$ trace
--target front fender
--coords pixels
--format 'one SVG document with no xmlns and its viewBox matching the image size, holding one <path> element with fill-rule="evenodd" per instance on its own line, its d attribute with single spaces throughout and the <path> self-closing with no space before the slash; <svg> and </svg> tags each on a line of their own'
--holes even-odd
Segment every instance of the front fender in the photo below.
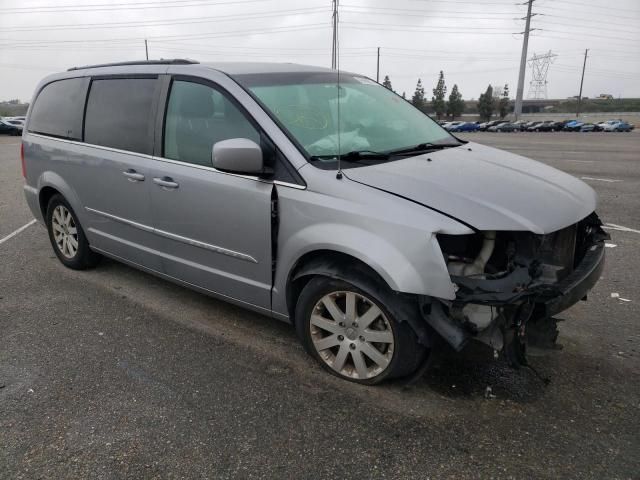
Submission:
<svg viewBox="0 0 640 480">
<path fill-rule="evenodd" d="M 272 307 L 276 312 L 287 312 L 285 295 L 277 294 L 286 292 L 289 275 L 303 256 L 314 251 L 331 251 L 349 255 L 361 261 L 373 269 L 388 285 L 391 289 L 398 292 L 431 296 L 446 299 L 455 299 L 455 292 L 438 243 L 434 235 L 423 237 L 415 235 L 415 231 L 400 232 L 398 226 L 390 238 L 350 225 L 330 223 L 323 223 L 309 226 L 300 230 L 287 238 L 278 250 L 286 254 L 278 262 Z"/>
<path fill-rule="evenodd" d="M 332 224 L 318 224 L 306 228 L 293 235 L 286 243 L 286 249 L 292 249 L 297 252 L 297 259 L 312 251 L 327 250 L 347 254 L 360 260 L 377 272 L 393 290 L 399 291 L 412 285 L 417 288 L 423 287 L 423 281 L 419 273 L 407 258 L 393 245 L 381 237 L 360 228 L 348 225 Z M 289 271 L 295 265 L 296 261 L 287 266 Z"/>
</svg>

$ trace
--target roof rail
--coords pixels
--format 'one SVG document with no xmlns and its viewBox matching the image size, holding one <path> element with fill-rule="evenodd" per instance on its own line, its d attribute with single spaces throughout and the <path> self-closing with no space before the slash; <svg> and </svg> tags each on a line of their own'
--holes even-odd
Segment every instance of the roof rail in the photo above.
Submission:
<svg viewBox="0 0 640 480">
<path fill-rule="evenodd" d="M 109 63 L 92 65 L 88 65 L 77 67 L 73 67 L 68 69 L 67 71 L 73 71 L 83 69 L 104 67 L 119 66 L 148 65 L 179 65 L 198 64 L 199 62 L 194 60 L 188 59 L 162 59 L 158 60 L 150 60 L 132 61 Z"/>
</svg>

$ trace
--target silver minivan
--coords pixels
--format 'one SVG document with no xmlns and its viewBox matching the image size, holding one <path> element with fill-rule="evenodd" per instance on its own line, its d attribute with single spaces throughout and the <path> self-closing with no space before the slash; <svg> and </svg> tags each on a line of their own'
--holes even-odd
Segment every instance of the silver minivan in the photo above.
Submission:
<svg viewBox="0 0 640 480">
<path fill-rule="evenodd" d="M 596 195 L 588 185 L 565 173 L 523 157 L 456 138 L 395 93 L 362 75 L 293 64 L 239 63 L 207 65 L 182 59 L 87 66 L 47 77 L 36 87 L 21 144 L 26 199 L 35 217 L 46 225 L 55 254 L 65 266 L 79 270 L 94 266 L 103 255 L 202 292 L 294 324 L 306 350 L 331 372 L 350 381 L 370 384 L 419 372 L 440 345 L 461 351 L 470 341 L 482 342 L 514 364 L 526 364 L 526 345 L 532 338 L 554 341 L 557 334 L 552 317 L 586 296 L 602 273 L 606 235 L 595 212 Z"/>
</svg>

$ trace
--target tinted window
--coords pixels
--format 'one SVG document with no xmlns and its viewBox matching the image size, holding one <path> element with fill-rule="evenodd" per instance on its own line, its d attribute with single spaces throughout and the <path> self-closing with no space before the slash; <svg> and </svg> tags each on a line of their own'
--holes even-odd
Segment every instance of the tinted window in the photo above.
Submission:
<svg viewBox="0 0 640 480">
<path fill-rule="evenodd" d="M 29 125 L 29 131 L 68 139 L 81 140 L 82 136 L 82 118 L 88 81 L 84 78 L 74 78 L 65 80 L 56 81 L 45 86 L 38 95 L 30 114 Z"/>
<path fill-rule="evenodd" d="M 88 97 L 85 121 L 84 139 L 86 143 L 105 146 L 124 150 L 148 154 L 152 154 L 153 120 L 153 102 L 157 83 L 157 79 L 140 78 L 138 79 L 108 79 L 92 81 Z"/>
<path fill-rule="evenodd" d="M 225 96 L 220 92 L 208 86 L 192 82 L 174 81 L 172 85 L 167 109 L 164 139 L 164 157 L 200 165 L 212 166 L 211 155 L 213 144 L 219 141 L 234 138 L 248 138 L 260 144 L 260 134 L 251 124 L 237 107 Z"/>
</svg>

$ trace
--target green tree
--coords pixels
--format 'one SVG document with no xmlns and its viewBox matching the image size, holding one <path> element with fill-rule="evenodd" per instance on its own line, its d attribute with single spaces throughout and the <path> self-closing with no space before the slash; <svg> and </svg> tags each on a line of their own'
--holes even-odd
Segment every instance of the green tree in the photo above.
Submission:
<svg viewBox="0 0 640 480">
<path fill-rule="evenodd" d="M 388 75 L 387 74 L 384 78 L 382 85 L 386 88 L 392 91 L 393 91 L 392 85 L 390 79 Z"/>
<path fill-rule="evenodd" d="M 493 96 L 493 88 L 490 84 L 484 93 L 480 95 L 478 102 L 478 109 L 481 119 L 485 121 L 489 121 L 494 111 L 495 106 Z"/>
<path fill-rule="evenodd" d="M 432 103 L 432 107 L 436 115 L 437 119 L 440 119 L 442 115 L 446 113 L 446 103 L 445 98 L 447 89 L 445 83 L 443 71 L 440 71 L 439 78 L 436 86 L 433 90 L 433 94 L 431 102 Z"/>
<path fill-rule="evenodd" d="M 457 84 L 454 84 L 448 100 L 446 110 L 448 115 L 454 119 L 460 116 L 464 112 L 465 104 L 459 91 Z"/>
<path fill-rule="evenodd" d="M 508 84 L 505 84 L 498 106 L 498 110 L 500 118 L 503 119 L 508 115 L 510 108 L 509 89 Z"/>
<path fill-rule="evenodd" d="M 422 84 L 420 77 L 417 82 L 416 88 L 412 98 L 411 103 L 417 108 L 423 111 L 425 107 L 424 88 Z"/>
</svg>

